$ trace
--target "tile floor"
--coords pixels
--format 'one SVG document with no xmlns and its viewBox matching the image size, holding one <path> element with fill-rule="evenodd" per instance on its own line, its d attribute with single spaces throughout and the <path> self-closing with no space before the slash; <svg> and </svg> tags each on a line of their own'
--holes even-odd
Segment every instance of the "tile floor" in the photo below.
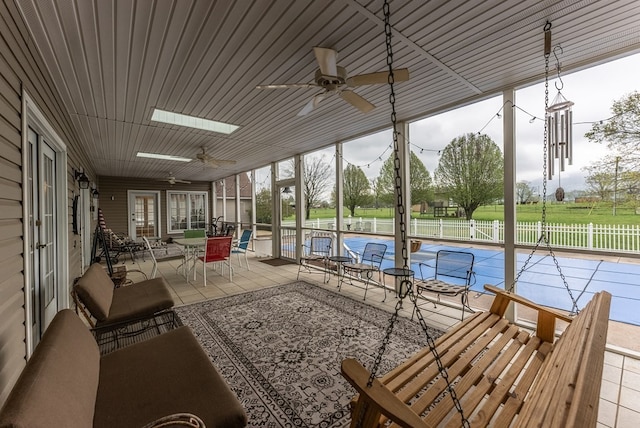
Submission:
<svg viewBox="0 0 640 428">
<path fill-rule="evenodd" d="M 229 282 L 227 270 L 224 277 L 209 268 L 207 275 L 207 287 L 203 285 L 201 263 L 197 267 L 196 279 L 191 275 L 188 282 L 177 268 L 181 260 L 158 261 L 159 275 L 163 276 L 170 285 L 176 305 L 187 304 L 279 285 L 296 280 L 298 266 L 294 264 L 274 267 L 262 262 L 249 253 L 250 270 L 239 267 L 237 258 L 231 261 L 234 267 L 233 282 Z M 598 427 L 627 428 L 639 426 L 640 416 L 640 352 L 618 344 L 612 344 L 606 353 L 600 401 Z M 423 312 L 428 324 L 446 330 L 460 321 L 460 310 L 443 305 L 439 305 L 437 309 Z M 381 302 L 384 293 L 380 287 L 369 288 L 366 301 L 371 304 L 393 311 L 397 302 L 392 293 L 385 302 Z M 617 334 L 630 344 L 640 343 L 640 328 L 625 325 L 621 326 L 616 324 Z M 322 283 L 323 275 L 312 275 L 303 272 L 300 279 L 336 290 L 337 280 L 333 276 L 326 285 Z M 138 269 L 147 274 L 151 272 L 151 260 L 143 261 L 138 258 L 137 262 L 124 261 L 129 270 Z M 342 288 L 341 292 L 352 297 L 362 299 L 363 289 L 345 284 Z M 489 299 L 485 296 L 475 296 L 471 303 L 472 307 L 485 308 Z M 129 277 L 135 281 L 143 278 L 139 273 L 132 272 Z M 411 317 L 411 310 L 404 307 L 401 311 L 401 315 Z"/>
</svg>

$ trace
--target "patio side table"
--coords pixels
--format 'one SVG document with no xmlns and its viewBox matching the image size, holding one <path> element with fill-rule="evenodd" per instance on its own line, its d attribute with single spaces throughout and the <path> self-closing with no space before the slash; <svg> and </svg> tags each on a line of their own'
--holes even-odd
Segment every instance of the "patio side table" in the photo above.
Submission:
<svg viewBox="0 0 640 428">
<path fill-rule="evenodd" d="M 336 274 L 338 278 L 338 284 L 337 288 L 340 288 L 341 283 L 340 282 L 341 275 L 343 274 L 343 270 L 342 265 L 345 263 L 351 262 L 352 258 L 348 256 L 342 256 L 339 255 L 335 256 L 331 256 L 327 259 L 331 262 L 337 263 L 336 264 Z"/>
<path fill-rule="evenodd" d="M 406 268 L 397 268 L 388 268 L 383 270 L 383 274 L 385 275 L 385 280 L 387 275 L 394 277 L 394 288 L 396 295 L 397 299 L 401 290 L 398 290 L 402 280 L 408 279 L 413 282 L 414 276 L 414 271 L 410 269 Z M 384 285 L 386 289 L 386 280 Z"/>
</svg>

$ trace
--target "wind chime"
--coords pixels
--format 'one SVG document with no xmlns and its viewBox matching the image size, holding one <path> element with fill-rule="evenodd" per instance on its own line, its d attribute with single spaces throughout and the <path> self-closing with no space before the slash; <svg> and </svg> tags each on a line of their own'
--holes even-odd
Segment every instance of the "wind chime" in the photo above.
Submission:
<svg viewBox="0 0 640 428">
<path fill-rule="evenodd" d="M 547 134 L 547 177 L 550 181 L 554 174 L 555 165 L 555 160 L 559 159 L 559 167 L 561 172 L 565 170 L 565 164 L 572 165 L 572 107 L 574 103 L 566 99 L 562 94 L 563 84 L 560 74 L 560 63 L 556 54 L 556 48 L 562 53 L 562 49 L 559 45 L 553 48 L 553 53 L 556 60 L 557 79 L 555 86 L 558 92 L 551 104 L 546 108 Z M 544 30 L 545 38 L 545 43 L 544 54 L 547 61 L 546 74 L 548 77 L 548 59 L 552 51 L 551 46 L 551 24 L 547 23 Z"/>
</svg>

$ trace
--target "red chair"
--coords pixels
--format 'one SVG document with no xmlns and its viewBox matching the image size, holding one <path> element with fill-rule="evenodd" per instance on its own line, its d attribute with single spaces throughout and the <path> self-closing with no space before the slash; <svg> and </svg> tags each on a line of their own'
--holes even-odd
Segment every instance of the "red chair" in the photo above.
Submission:
<svg viewBox="0 0 640 428">
<path fill-rule="evenodd" d="M 231 247 L 233 236 L 219 236 L 217 237 L 213 237 L 207 238 L 204 255 L 197 258 L 203 262 L 203 270 L 204 284 L 206 287 L 206 263 L 220 263 L 222 266 L 222 275 L 224 275 L 224 265 L 226 264 L 229 268 L 229 280 L 232 281 L 233 269 L 230 263 Z"/>
</svg>

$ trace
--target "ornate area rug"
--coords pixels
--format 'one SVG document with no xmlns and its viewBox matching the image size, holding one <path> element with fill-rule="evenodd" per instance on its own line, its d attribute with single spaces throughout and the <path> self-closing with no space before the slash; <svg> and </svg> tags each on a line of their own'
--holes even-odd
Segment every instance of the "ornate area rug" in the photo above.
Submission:
<svg viewBox="0 0 640 428">
<path fill-rule="evenodd" d="M 183 324 L 190 326 L 215 365 L 244 406 L 249 417 L 249 426 L 280 427 L 341 427 L 349 424 L 349 402 L 356 392 L 340 373 L 340 365 L 343 358 L 352 357 L 359 359 L 366 367 L 371 368 L 389 323 L 390 313 L 325 289 L 299 281 L 290 284 L 176 308 L 176 312 Z M 401 317 L 397 322 L 378 375 L 382 375 L 427 344 L 425 335 L 417 323 Z M 430 334 L 434 337 L 441 335 L 441 331 L 431 329 Z"/>
</svg>

